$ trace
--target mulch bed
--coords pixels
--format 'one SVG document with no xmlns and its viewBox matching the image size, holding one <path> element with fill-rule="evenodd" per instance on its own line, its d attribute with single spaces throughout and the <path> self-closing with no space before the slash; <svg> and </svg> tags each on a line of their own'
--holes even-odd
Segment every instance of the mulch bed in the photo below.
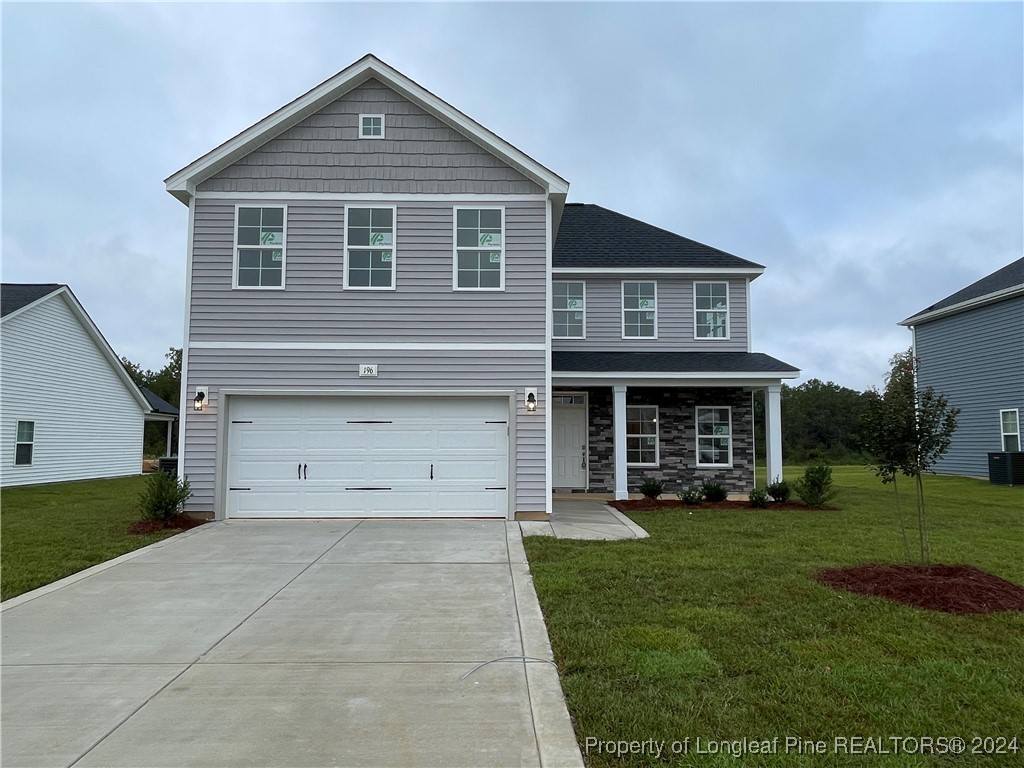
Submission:
<svg viewBox="0 0 1024 768">
<path fill-rule="evenodd" d="M 925 609 L 957 614 L 981 614 L 1006 611 L 1024 612 L 1024 587 L 969 565 L 937 565 L 925 566 L 885 564 L 866 564 L 857 566 L 823 569 L 816 574 L 817 580 L 831 587 L 860 594 L 876 596 Z"/>
<path fill-rule="evenodd" d="M 608 504 L 625 513 L 632 511 L 651 511 L 661 509 L 673 509 L 684 508 L 689 510 L 700 509 L 706 510 L 713 509 L 753 509 L 748 501 L 735 501 L 711 502 L 703 501 L 697 505 L 686 505 L 677 499 L 645 499 L 612 501 Z M 800 501 L 791 501 L 784 504 L 770 503 L 767 509 L 792 510 L 808 510 L 812 508 Z M 813 509 L 834 510 L 834 507 L 823 506 Z"/>
<path fill-rule="evenodd" d="M 203 524 L 208 521 L 190 517 L 187 515 L 179 515 L 177 518 L 169 520 L 145 520 L 134 523 L 128 529 L 128 534 L 142 535 L 169 530 L 188 530 Z"/>
</svg>

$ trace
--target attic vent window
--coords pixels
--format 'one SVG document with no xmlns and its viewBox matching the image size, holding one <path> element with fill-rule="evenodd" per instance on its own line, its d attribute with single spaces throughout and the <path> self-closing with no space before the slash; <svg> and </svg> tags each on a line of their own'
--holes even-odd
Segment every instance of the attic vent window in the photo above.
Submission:
<svg viewBox="0 0 1024 768">
<path fill-rule="evenodd" d="M 361 114 L 359 117 L 359 125 L 360 127 L 359 138 L 384 138 L 384 114 Z"/>
</svg>

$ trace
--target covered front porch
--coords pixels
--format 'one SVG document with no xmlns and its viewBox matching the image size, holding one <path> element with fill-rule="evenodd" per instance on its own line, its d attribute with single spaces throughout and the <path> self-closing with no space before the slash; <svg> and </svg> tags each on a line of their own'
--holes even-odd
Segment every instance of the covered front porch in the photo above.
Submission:
<svg viewBox="0 0 1024 768">
<path fill-rule="evenodd" d="M 709 479 L 720 483 L 731 493 L 747 493 L 754 485 L 756 457 L 753 394 L 760 390 L 765 392 L 766 467 L 768 478 L 782 478 L 781 381 L 799 376 L 799 370 L 760 353 L 719 353 L 555 352 L 553 356 L 552 399 L 552 486 L 555 492 L 609 493 L 614 499 L 627 499 L 647 479 L 662 481 L 667 494 Z"/>
</svg>

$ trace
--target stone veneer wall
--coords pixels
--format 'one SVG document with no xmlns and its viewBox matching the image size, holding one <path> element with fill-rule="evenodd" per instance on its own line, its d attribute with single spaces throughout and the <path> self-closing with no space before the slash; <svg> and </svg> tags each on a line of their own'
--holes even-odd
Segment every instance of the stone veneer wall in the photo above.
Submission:
<svg viewBox="0 0 1024 768">
<path fill-rule="evenodd" d="M 664 482 L 666 495 L 673 495 L 683 487 L 698 484 L 706 477 L 720 482 L 731 492 L 748 492 L 754 484 L 753 420 L 751 402 L 751 391 L 739 388 L 701 388 L 679 389 L 653 388 L 630 388 L 627 392 L 627 405 L 657 405 L 659 409 L 660 466 L 655 468 L 628 468 L 628 489 L 635 493 L 645 478 L 654 478 Z M 614 491 L 613 400 L 612 388 L 587 388 L 589 407 L 589 468 L 590 492 Z M 696 468 L 695 408 L 699 406 L 731 406 L 732 412 L 733 467 L 714 469 Z"/>
</svg>

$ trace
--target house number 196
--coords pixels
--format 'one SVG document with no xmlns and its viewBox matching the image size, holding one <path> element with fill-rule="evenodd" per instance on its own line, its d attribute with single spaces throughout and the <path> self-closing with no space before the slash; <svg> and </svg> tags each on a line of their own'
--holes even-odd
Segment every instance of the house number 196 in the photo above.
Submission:
<svg viewBox="0 0 1024 768">
<path fill-rule="evenodd" d="M 378 374 L 378 364 L 360 364 L 359 369 L 359 377 L 376 377 Z"/>
</svg>

